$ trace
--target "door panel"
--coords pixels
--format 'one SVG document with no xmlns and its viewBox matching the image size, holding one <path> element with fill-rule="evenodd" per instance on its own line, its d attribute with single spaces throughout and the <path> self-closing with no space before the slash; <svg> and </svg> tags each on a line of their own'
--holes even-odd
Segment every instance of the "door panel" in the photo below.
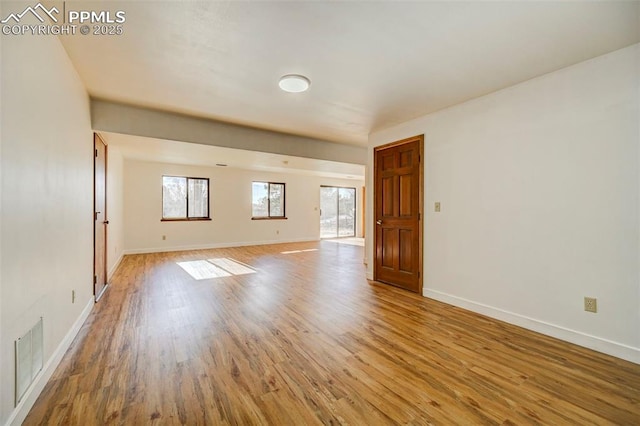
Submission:
<svg viewBox="0 0 640 426">
<path fill-rule="evenodd" d="M 399 211 L 399 215 L 404 217 L 413 215 L 412 204 L 412 175 L 403 175 L 399 176 L 400 186 Z"/>
<path fill-rule="evenodd" d="M 374 275 L 375 279 L 416 292 L 421 292 L 422 288 L 422 228 L 421 224 L 422 202 L 422 175 L 421 156 L 423 137 L 420 136 L 377 148 L 374 155 L 374 177 L 375 187 L 374 192 L 375 224 L 375 252 Z"/>
<path fill-rule="evenodd" d="M 381 246 L 382 246 L 381 261 L 381 266 L 392 269 L 394 268 L 395 260 L 395 256 L 396 236 L 397 232 L 393 229 L 385 229 L 383 228 L 381 233 L 382 237 Z"/>
<path fill-rule="evenodd" d="M 412 249 L 413 241 L 413 234 L 411 229 L 399 229 L 399 271 L 405 272 L 412 273 L 414 268 L 413 261 Z"/>
<path fill-rule="evenodd" d="M 399 166 L 402 167 L 411 167 L 413 159 L 413 151 L 401 151 L 399 154 L 400 158 L 400 162 Z"/>
<path fill-rule="evenodd" d="M 355 237 L 356 205 L 355 192 L 355 188 L 338 188 L 338 237 Z"/>
<path fill-rule="evenodd" d="M 99 135 L 94 134 L 94 239 L 94 296 L 97 301 L 100 297 L 106 288 L 107 282 L 106 260 L 107 246 L 107 230 L 106 228 L 108 223 L 106 213 L 106 172 L 107 150 L 106 145 L 102 140 Z"/>
<path fill-rule="evenodd" d="M 320 190 L 321 197 L 320 198 L 320 238 L 333 238 L 337 237 L 338 219 L 337 192 L 337 188 L 333 187 L 321 187 Z"/>
<path fill-rule="evenodd" d="M 396 168 L 395 167 L 395 156 L 392 154 L 383 154 L 382 159 L 382 165 L 381 170 L 383 171 Z"/>
<path fill-rule="evenodd" d="M 381 191 L 380 197 L 382 198 L 382 210 L 381 215 L 387 217 L 392 217 L 394 214 L 394 177 L 389 177 L 387 178 L 382 178 Z"/>
</svg>

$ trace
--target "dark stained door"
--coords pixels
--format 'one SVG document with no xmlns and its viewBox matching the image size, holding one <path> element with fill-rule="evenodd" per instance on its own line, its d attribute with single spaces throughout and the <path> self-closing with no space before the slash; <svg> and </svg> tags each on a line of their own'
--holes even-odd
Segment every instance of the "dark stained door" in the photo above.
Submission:
<svg viewBox="0 0 640 426">
<path fill-rule="evenodd" d="M 94 296 L 97 301 L 100 297 L 106 288 L 107 282 L 106 260 L 107 246 L 107 230 L 106 228 L 108 223 L 106 215 L 106 173 L 107 149 L 105 144 L 98 134 L 94 134 Z"/>
<path fill-rule="evenodd" d="M 375 258 L 374 279 L 384 282 L 418 293 L 422 291 L 421 267 L 422 263 L 422 229 L 421 225 L 422 199 L 422 174 L 421 157 L 423 136 L 419 136 L 376 148 L 374 156 L 375 168 L 375 200 Z"/>
</svg>

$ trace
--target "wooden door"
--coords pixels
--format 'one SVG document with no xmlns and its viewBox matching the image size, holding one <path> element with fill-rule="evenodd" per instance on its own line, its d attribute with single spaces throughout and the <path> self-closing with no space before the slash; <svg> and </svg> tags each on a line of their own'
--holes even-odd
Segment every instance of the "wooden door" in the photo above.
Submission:
<svg viewBox="0 0 640 426">
<path fill-rule="evenodd" d="M 422 206 L 422 166 L 421 162 L 423 142 L 423 136 L 418 136 L 376 148 L 374 152 L 374 167 L 375 245 L 374 279 L 412 291 L 422 293 L 422 228 L 421 224 Z"/>
<path fill-rule="evenodd" d="M 100 298 L 107 286 L 106 256 L 107 252 L 107 226 L 108 222 L 106 214 L 106 175 L 107 149 L 106 145 L 99 135 L 94 134 L 94 295 L 96 302 Z"/>
</svg>

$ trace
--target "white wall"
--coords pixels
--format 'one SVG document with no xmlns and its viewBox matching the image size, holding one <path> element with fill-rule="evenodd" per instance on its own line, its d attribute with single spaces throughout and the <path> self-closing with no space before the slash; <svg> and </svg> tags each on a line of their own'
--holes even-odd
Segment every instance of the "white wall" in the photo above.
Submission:
<svg viewBox="0 0 640 426">
<path fill-rule="evenodd" d="M 319 185 L 330 185 L 356 187 L 358 207 L 356 230 L 361 230 L 361 190 L 364 181 L 326 178 L 280 173 L 262 172 L 228 168 L 214 168 L 125 160 L 125 190 L 125 245 L 127 253 L 146 252 L 169 250 L 315 240 L 319 239 Z M 201 177 L 210 179 L 211 213 L 212 221 L 170 222 L 161 222 L 162 210 L 162 175 Z M 251 220 L 251 181 L 286 182 L 286 220 Z M 161 235 L 166 235 L 167 239 L 163 241 Z"/>
<path fill-rule="evenodd" d="M 124 247 L 124 160 L 121 152 L 117 146 L 109 145 L 108 139 L 105 139 L 107 146 L 107 218 L 109 222 L 107 229 L 107 264 L 108 278 L 110 279 L 122 259 Z"/>
<path fill-rule="evenodd" d="M 2 36 L 1 138 L 2 142 L 1 170 L 2 174 L 0 220 L 2 224 L 0 282 L 0 361 L 0 424 L 11 422 L 19 424 L 48 378 L 68 344 L 92 306 L 92 138 L 88 96 L 65 51 L 56 37 L 16 36 Z M 45 369 L 29 396 L 18 410 L 14 410 L 14 341 L 34 325 L 41 315 L 44 319 L 44 343 Z M 72 304 L 71 295 L 73 289 L 76 293 L 76 302 Z"/>
<path fill-rule="evenodd" d="M 0 268 L 2 264 L 2 243 L 3 239 L 2 226 L 2 186 L 3 177 L 2 158 L 2 142 L 4 137 L 3 124 L 4 114 L 2 106 L 3 105 L 2 98 L 0 98 Z M 0 269 L 0 343 L 4 342 L 3 337 L 2 316 L 2 286 L 2 274 Z M 2 37 L 0 37 L 0 71 L 4 69 L 4 64 L 2 52 L 3 51 L 2 44 Z M 4 353 L 0 348 L 0 377 L 5 364 L 4 357 Z M 0 75 L 0 97 L 3 92 L 3 88 L 4 78 L 1 78 L 1 72 Z M 4 401 L 4 390 L 2 386 L 0 386 L 0 401 Z M 4 417 L 1 407 L 0 410 L 0 424 L 4 424 Z M 0 16 L 3 16 L 3 7 L 0 3 Z M 2 406 L 2 402 L 0 402 L 0 407 Z"/>
<path fill-rule="evenodd" d="M 418 134 L 425 134 L 425 295 L 640 363 L 639 193 L 640 45 L 635 45 L 371 135 L 369 163 L 371 167 L 373 147 Z M 583 296 L 598 298 L 598 314 L 587 313 L 583 310 Z M 442 213 L 433 212 L 433 203 L 442 202 Z M 368 212 L 372 216 L 372 193 L 369 189 Z M 373 257 L 371 241 L 367 243 L 367 257 Z"/>
</svg>

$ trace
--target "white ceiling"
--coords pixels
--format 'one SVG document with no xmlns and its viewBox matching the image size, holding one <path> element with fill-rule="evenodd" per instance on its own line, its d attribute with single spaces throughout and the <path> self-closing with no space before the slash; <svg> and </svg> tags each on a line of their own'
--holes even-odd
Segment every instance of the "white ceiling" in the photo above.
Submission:
<svg viewBox="0 0 640 426">
<path fill-rule="evenodd" d="M 298 157 L 198 144 L 105 132 L 100 132 L 107 142 L 110 149 L 117 148 L 125 158 L 135 160 L 212 167 L 221 167 L 217 164 L 226 164 L 225 167 L 273 172 L 280 172 L 304 175 L 349 179 L 364 180 L 365 167 L 361 165 Z"/>
<path fill-rule="evenodd" d="M 640 41 L 640 1 L 530 1 L 316 2 L 230 1 L 208 2 L 90 2 L 91 9 L 125 10 L 124 36 L 68 36 L 61 39 L 91 96 L 346 143 L 365 145 L 369 133 L 521 82 Z M 311 78 L 311 90 L 301 94 L 282 93 L 277 86 L 279 76 L 297 72 Z M 67 2 L 67 8 L 78 6 L 83 3 Z"/>
</svg>

